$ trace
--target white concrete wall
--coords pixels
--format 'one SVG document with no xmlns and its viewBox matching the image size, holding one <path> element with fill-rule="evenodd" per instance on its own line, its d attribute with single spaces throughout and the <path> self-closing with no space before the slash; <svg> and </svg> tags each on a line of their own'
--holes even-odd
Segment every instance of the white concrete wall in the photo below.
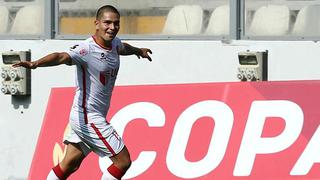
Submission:
<svg viewBox="0 0 320 180">
<path fill-rule="evenodd" d="M 152 57 L 154 61 L 150 63 L 145 60 L 138 60 L 135 56 L 123 57 L 117 83 L 119 85 L 160 84 L 185 83 L 216 82 L 223 82 L 238 81 L 236 77 L 238 62 L 237 54 L 241 51 L 269 50 L 269 80 L 309 80 L 320 79 L 320 44 L 316 42 L 304 41 L 233 41 L 227 44 L 217 41 L 149 41 L 126 41 L 133 45 L 151 48 L 153 52 Z M 58 67 L 40 68 L 32 71 L 32 93 L 31 98 L 21 99 L 15 99 L 7 95 L 0 94 L 0 136 L 2 140 L 0 147 L 0 179 L 26 179 L 28 174 L 45 110 L 51 87 L 67 87 L 74 86 L 74 67 L 62 65 Z M 57 51 L 65 51 L 77 41 L 71 40 L 0 40 L 0 51 L 19 50 L 26 50 L 31 49 L 32 53 L 32 59 L 35 60 L 49 53 Z"/>
</svg>

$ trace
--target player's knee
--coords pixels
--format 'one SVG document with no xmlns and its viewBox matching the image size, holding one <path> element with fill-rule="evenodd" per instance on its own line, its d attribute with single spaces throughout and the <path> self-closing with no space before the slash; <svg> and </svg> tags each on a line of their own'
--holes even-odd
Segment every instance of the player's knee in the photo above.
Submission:
<svg viewBox="0 0 320 180">
<path fill-rule="evenodd" d="M 132 162 L 130 156 L 130 155 L 126 148 L 124 148 L 120 153 L 113 157 L 112 156 L 112 160 L 116 167 L 120 168 L 122 171 L 126 172 L 130 167 Z"/>
</svg>

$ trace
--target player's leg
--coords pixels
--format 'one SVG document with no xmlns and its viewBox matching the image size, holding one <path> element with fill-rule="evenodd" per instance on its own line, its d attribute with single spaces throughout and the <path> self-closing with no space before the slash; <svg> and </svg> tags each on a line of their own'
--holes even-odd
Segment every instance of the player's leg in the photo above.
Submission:
<svg viewBox="0 0 320 180">
<path fill-rule="evenodd" d="M 129 168 L 131 164 L 130 154 L 129 153 L 126 147 L 125 145 L 124 148 L 117 154 L 109 158 L 112 160 L 113 164 L 107 168 L 103 174 L 101 180 L 120 180 Z"/>
<path fill-rule="evenodd" d="M 60 163 L 52 169 L 49 173 L 47 177 L 47 180 L 64 180 L 68 178 L 68 176 L 69 176 L 79 168 L 83 159 L 86 157 L 84 153 L 83 153 L 79 144 L 71 143 L 70 143 L 67 145 L 65 157 L 63 159 L 61 163 Z"/>
<path fill-rule="evenodd" d="M 90 138 L 83 141 L 91 147 L 93 152 L 97 153 L 101 157 L 108 157 L 112 160 L 113 164 L 111 166 L 104 170 L 103 175 L 101 179 L 104 180 L 116 180 L 120 179 L 126 172 L 131 165 L 131 161 L 129 153 L 125 145 L 124 144 L 123 140 L 112 126 L 112 125 L 106 122 L 104 117 L 101 117 L 94 120 L 99 123 L 90 123 L 90 129 L 88 129 L 90 132 Z"/>
</svg>

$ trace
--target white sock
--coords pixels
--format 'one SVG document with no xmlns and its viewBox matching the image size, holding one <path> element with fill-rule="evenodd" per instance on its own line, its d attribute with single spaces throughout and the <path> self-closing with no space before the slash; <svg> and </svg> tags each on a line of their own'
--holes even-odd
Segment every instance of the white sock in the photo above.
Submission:
<svg viewBox="0 0 320 180">
<path fill-rule="evenodd" d="M 47 178 L 47 180 L 60 180 L 56 175 L 52 169 L 51 170 L 48 175 Z"/>
</svg>

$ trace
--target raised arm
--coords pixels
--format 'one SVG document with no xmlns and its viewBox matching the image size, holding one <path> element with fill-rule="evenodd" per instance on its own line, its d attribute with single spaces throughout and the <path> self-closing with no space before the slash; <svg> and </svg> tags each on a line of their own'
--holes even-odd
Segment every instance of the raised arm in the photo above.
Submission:
<svg viewBox="0 0 320 180">
<path fill-rule="evenodd" d="M 72 61 L 70 57 L 67 53 L 64 52 L 60 53 L 56 52 L 43 57 L 38 60 L 30 62 L 31 61 L 22 61 L 12 65 L 14 66 L 12 67 L 23 67 L 31 69 L 34 69 L 38 67 L 43 67 L 60 65 L 61 64 L 72 65 Z"/>
<path fill-rule="evenodd" d="M 136 55 L 140 60 L 140 57 L 145 58 L 146 58 L 150 61 L 152 61 L 152 59 L 149 55 L 148 53 L 152 54 L 152 51 L 150 49 L 146 48 L 139 48 L 129 45 L 131 44 L 125 43 L 121 43 L 123 44 L 123 48 L 119 50 L 119 54 L 122 55 Z"/>
</svg>

